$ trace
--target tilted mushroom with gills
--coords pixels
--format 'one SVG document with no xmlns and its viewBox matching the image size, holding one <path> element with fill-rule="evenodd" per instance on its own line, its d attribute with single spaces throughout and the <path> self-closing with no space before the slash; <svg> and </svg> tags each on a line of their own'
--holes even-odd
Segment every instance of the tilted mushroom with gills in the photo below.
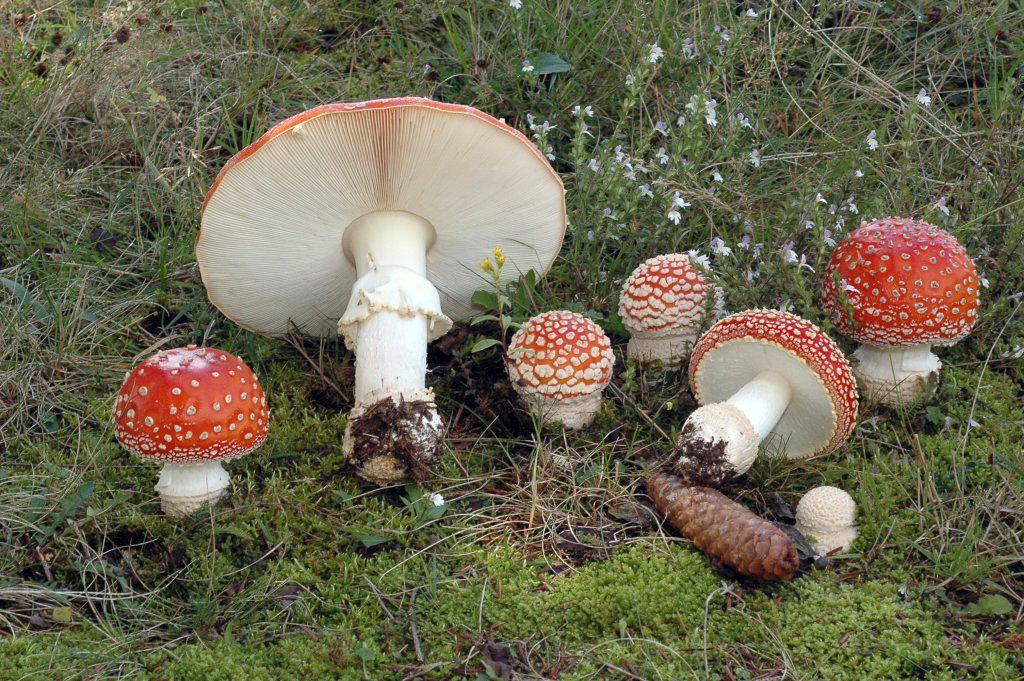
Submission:
<svg viewBox="0 0 1024 681">
<path fill-rule="evenodd" d="M 609 338 L 592 320 L 570 311 L 549 311 L 533 317 L 514 334 L 508 349 L 507 370 L 515 390 L 543 423 L 559 423 L 571 429 L 583 428 L 591 423 L 600 407 L 602 391 L 610 381 L 615 359 Z"/>
<path fill-rule="evenodd" d="M 710 311 L 720 310 L 722 305 L 721 291 L 710 283 L 705 273 L 692 264 L 688 254 L 673 253 L 652 257 L 637 267 L 623 285 L 618 308 L 619 316 L 631 335 L 627 348 L 627 355 L 630 360 L 671 362 L 683 358 L 689 353 Z"/>
<path fill-rule="evenodd" d="M 854 353 L 854 371 L 866 398 L 892 406 L 906 405 L 929 396 L 937 384 L 942 361 L 930 350 L 932 345 L 951 345 L 968 335 L 976 322 L 979 303 L 979 281 L 973 260 L 952 235 L 926 222 L 900 218 L 888 218 L 864 223 L 837 246 L 825 272 L 823 287 L 823 308 L 829 313 L 840 332 L 861 344 Z"/>
<path fill-rule="evenodd" d="M 771 436 L 776 449 L 791 458 L 810 457 L 832 451 L 847 439 L 855 424 L 858 407 L 857 387 L 849 365 L 836 343 L 813 324 L 793 314 L 771 310 L 749 310 L 731 315 L 715 323 L 697 342 L 689 364 L 690 385 L 700 406 L 689 416 L 682 429 L 670 469 L 693 483 L 715 486 L 748 470 L 756 459 L 760 444 Z"/>
<path fill-rule="evenodd" d="M 268 435 L 269 415 L 265 394 L 252 370 L 238 357 L 218 349 L 191 345 L 158 353 L 148 358 L 127 374 L 114 404 L 115 434 L 120 444 L 133 455 L 164 464 L 156 487 L 164 512 L 173 516 L 184 516 L 225 496 L 230 478 L 220 463 L 246 455 L 262 445 Z"/>
<path fill-rule="evenodd" d="M 355 402 L 345 440 L 346 453 L 361 477 L 383 484 L 425 475 L 436 456 L 442 430 L 432 391 L 425 383 L 427 344 L 447 332 L 454 320 L 472 317 L 471 295 L 485 284 L 476 265 L 482 254 L 501 246 L 506 259 L 502 277 L 507 280 L 533 269 L 545 273 L 559 251 L 566 223 L 563 185 L 557 173 L 523 133 L 475 109 L 416 97 L 321 106 L 283 121 L 227 163 L 206 197 L 196 254 L 210 301 L 240 326 L 270 335 L 283 335 L 293 327 L 312 336 L 340 333 L 356 355 Z"/>
</svg>

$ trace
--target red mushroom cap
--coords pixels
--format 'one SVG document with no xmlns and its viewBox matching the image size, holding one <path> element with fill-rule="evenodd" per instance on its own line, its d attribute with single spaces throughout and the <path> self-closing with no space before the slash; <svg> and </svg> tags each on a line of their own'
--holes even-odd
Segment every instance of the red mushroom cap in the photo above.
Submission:
<svg viewBox="0 0 1024 681">
<path fill-rule="evenodd" d="M 795 315 L 781 311 L 755 309 L 734 314 L 720 320 L 701 336 L 694 348 L 689 365 L 690 385 L 700 405 L 724 400 L 745 383 L 764 370 L 780 371 L 793 384 L 795 393 L 800 393 L 799 371 L 782 366 L 775 348 L 796 359 L 795 368 L 806 367 L 813 376 L 813 383 L 823 388 L 829 399 L 832 418 L 831 427 L 806 450 L 795 443 L 800 435 L 792 435 L 815 426 L 796 402 L 805 396 L 796 394 L 774 430 L 794 441 L 790 448 L 790 456 L 806 456 L 828 453 L 845 441 L 854 427 L 859 405 L 857 386 L 849 363 L 841 350 L 831 338 L 814 324 Z M 753 346 L 740 353 L 727 353 L 722 350 L 742 345 Z M 719 353 L 723 361 L 709 371 L 710 358 Z M 732 383 L 728 384 L 721 375 L 723 369 L 728 369 Z"/>
<path fill-rule="evenodd" d="M 533 317 L 513 335 L 508 352 L 508 372 L 518 391 L 555 400 L 565 400 L 588 395 L 602 390 L 610 380 L 615 358 L 608 338 L 602 329 L 589 319 L 571 311 L 549 311 Z"/>
<path fill-rule="evenodd" d="M 264 393 L 253 371 L 238 357 L 221 350 L 192 345 L 156 353 L 144 361 L 128 374 L 116 398 L 114 410 L 116 437 L 123 447 L 133 454 L 155 461 L 186 464 L 218 459 L 237 458 L 259 447 L 266 439 L 269 421 L 268 409 Z"/>
<path fill-rule="evenodd" d="M 618 309 L 624 325 L 632 331 L 658 331 L 672 329 L 689 329 L 697 326 L 704 318 L 708 282 L 703 272 L 692 265 L 687 254 L 672 253 L 649 258 L 634 270 L 623 286 Z"/>
<path fill-rule="evenodd" d="M 952 235 L 926 222 L 900 218 L 887 218 L 862 224 L 837 246 L 826 270 L 823 287 L 823 307 L 831 316 L 840 332 L 862 343 L 885 347 L 898 347 L 925 344 L 953 344 L 968 334 L 977 320 L 979 285 L 974 262 Z M 841 304 L 840 290 L 844 289 L 852 315 Z"/>
</svg>

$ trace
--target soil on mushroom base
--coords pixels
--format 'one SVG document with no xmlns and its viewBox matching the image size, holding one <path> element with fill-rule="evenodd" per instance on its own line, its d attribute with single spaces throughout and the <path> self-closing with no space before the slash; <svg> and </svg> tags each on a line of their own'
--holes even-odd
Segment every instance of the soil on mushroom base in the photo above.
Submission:
<svg viewBox="0 0 1024 681">
<path fill-rule="evenodd" d="M 353 446 L 352 460 L 360 471 L 369 467 L 368 463 L 379 458 L 389 458 L 399 460 L 405 467 L 408 478 L 416 482 L 423 482 L 430 476 L 440 442 L 440 431 L 425 425 L 436 418 L 436 409 L 431 402 L 424 400 L 398 400 L 388 397 L 373 404 L 352 422 L 351 431 Z"/>
</svg>

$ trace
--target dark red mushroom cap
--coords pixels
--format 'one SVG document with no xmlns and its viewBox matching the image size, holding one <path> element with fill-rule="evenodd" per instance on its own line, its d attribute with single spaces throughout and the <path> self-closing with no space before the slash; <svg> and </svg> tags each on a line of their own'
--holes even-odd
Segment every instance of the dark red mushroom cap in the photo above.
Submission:
<svg viewBox="0 0 1024 681">
<path fill-rule="evenodd" d="M 840 332 L 862 343 L 885 347 L 897 347 L 927 344 L 952 344 L 969 334 L 977 319 L 979 284 L 974 262 L 952 235 L 926 222 L 900 218 L 887 218 L 862 224 L 836 247 L 825 273 L 823 288 L 823 308 L 829 313 Z M 841 294 L 844 290 L 850 308 L 844 309 Z"/>
<path fill-rule="evenodd" d="M 116 398 L 114 410 L 116 437 L 124 448 L 135 455 L 155 461 L 186 464 L 218 459 L 237 458 L 259 447 L 267 437 L 269 416 L 265 395 L 253 371 L 238 357 L 221 350 L 191 345 L 157 353 L 144 361 L 128 374 Z"/>
</svg>

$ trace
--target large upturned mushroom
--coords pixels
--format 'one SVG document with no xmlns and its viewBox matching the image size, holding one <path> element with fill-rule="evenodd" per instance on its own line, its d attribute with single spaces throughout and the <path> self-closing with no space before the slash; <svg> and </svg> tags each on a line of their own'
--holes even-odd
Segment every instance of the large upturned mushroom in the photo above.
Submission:
<svg viewBox="0 0 1024 681">
<path fill-rule="evenodd" d="M 703 405 L 693 412 L 683 426 L 672 465 L 676 473 L 697 484 L 716 485 L 751 468 L 760 445 L 772 434 L 775 449 L 791 458 L 811 457 L 832 451 L 847 439 L 854 425 L 858 408 L 857 386 L 847 360 L 833 340 L 810 322 L 789 313 L 770 310 L 750 310 L 731 315 L 715 323 L 697 342 L 689 362 L 690 385 L 699 404 Z"/>
<path fill-rule="evenodd" d="M 220 463 L 245 455 L 261 446 L 268 434 L 269 414 L 265 395 L 254 373 L 242 360 L 226 351 L 191 345 L 160 352 L 145 360 L 128 373 L 116 397 L 114 408 L 115 434 L 121 446 L 136 456 L 164 464 L 156 487 L 163 511 L 171 516 L 184 516 L 207 504 L 213 504 L 227 492 L 230 477 Z"/>
<path fill-rule="evenodd" d="M 652 257 L 637 267 L 623 285 L 618 308 L 619 315 L 631 335 L 627 348 L 627 355 L 631 360 L 672 362 L 684 358 L 688 354 L 709 314 L 722 309 L 722 295 L 720 290 L 711 284 L 703 271 L 692 264 L 688 254 L 673 253 Z"/>
<path fill-rule="evenodd" d="M 544 274 L 558 253 L 566 224 L 563 183 L 539 150 L 521 132 L 473 108 L 413 97 L 321 106 L 281 122 L 226 163 L 206 197 L 195 253 L 210 300 L 228 317 L 245 328 L 270 335 L 283 335 L 293 327 L 312 336 L 340 333 L 356 355 L 355 402 L 345 440 L 346 453 L 362 477 L 381 484 L 424 475 L 436 455 L 442 429 L 431 390 L 425 386 L 427 344 L 448 331 L 454 319 L 470 318 L 472 293 L 487 284 L 477 266 L 481 255 L 501 246 L 506 260 L 502 276 L 508 280 L 533 269 Z"/>
<path fill-rule="evenodd" d="M 979 302 L 979 282 L 973 261 L 954 236 L 926 222 L 900 218 L 888 218 L 864 223 L 836 247 L 824 276 L 823 307 L 830 314 L 840 332 L 861 344 L 854 353 L 854 372 L 867 398 L 892 406 L 906 405 L 930 394 L 937 383 L 941 364 L 930 345 L 952 345 L 970 333 L 976 321 Z"/>
</svg>

